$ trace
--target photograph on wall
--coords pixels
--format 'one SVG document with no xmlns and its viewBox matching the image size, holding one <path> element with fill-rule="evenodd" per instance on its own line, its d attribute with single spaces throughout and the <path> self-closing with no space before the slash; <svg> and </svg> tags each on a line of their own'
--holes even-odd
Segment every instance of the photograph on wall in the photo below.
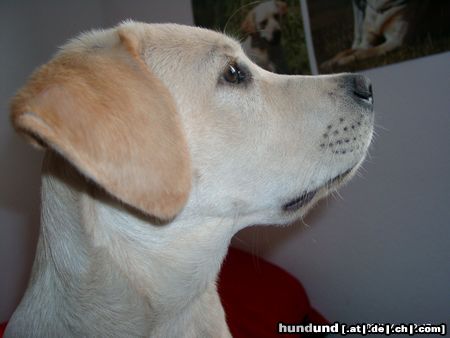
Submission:
<svg viewBox="0 0 450 338">
<path fill-rule="evenodd" d="M 310 69 L 299 0 L 267 1 L 241 0 L 218 1 L 202 0 L 193 0 L 192 5 L 195 23 L 198 26 L 219 31 L 239 40 L 249 58 L 264 69 L 281 74 L 311 74 Z"/>
<path fill-rule="evenodd" d="M 307 1 L 313 44 L 319 73 L 330 73 L 346 71 L 354 71 L 377 67 L 450 50 L 450 26 L 448 15 L 450 8 L 450 1 L 431 0 L 310 0 Z"/>
</svg>

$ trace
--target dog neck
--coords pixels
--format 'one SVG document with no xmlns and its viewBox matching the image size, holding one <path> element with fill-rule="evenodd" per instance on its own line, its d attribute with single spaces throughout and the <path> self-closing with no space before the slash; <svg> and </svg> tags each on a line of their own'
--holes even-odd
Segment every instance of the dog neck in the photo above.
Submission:
<svg viewBox="0 0 450 338">
<path fill-rule="evenodd" d="M 149 335 L 157 337 L 185 336 L 187 331 L 197 338 L 199 327 L 204 334 L 213 329 L 212 335 L 228 336 L 224 315 L 216 289 L 215 280 L 232 235 L 231 228 L 224 220 L 202 218 L 202 224 L 198 224 L 189 207 L 170 222 L 163 223 L 142 215 L 117 201 L 84 177 L 64 159 L 54 153 L 48 152 L 44 160 L 42 188 L 42 226 L 30 285 L 12 321 L 26 320 L 15 327 L 26 326 L 28 332 L 56 333 L 73 331 L 77 335 L 138 336 Z M 79 333 L 77 328 L 88 329 Z M 173 331 L 181 328 L 183 332 Z"/>
</svg>

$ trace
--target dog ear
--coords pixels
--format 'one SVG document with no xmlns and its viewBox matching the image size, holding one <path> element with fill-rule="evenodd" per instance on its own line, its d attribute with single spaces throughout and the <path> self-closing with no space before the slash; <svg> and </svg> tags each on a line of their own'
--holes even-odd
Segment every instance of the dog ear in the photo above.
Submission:
<svg viewBox="0 0 450 338">
<path fill-rule="evenodd" d="M 254 15 L 253 10 L 250 10 L 247 14 L 244 20 L 241 25 L 241 30 L 246 33 L 250 33 L 249 34 L 256 32 L 256 27 L 254 19 Z"/>
<path fill-rule="evenodd" d="M 276 4 L 279 14 L 283 16 L 287 14 L 288 9 L 288 5 L 283 1 L 276 1 Z"/>
<path fill-rule="evenodd" d="M 150 70 L 140 56 L 138 39 L 132 32 L 119 30 L 116 37 L 117 41 L 112 47 L 93 48 L 83 51 L 75 49 L 61 52 L 51 61 L 37 70 L 13 99 L 11 105 L 11 118 L 15 129 L 24 134 L 34 145 L 51 148 L 66 158 L 85 175 L 121 201 L 147 214 L 164 219 L 173 218 L 185 204 L 190 190 L 191 179 L 190 164 L 187 147 L 173 99 L 168 90 Z"/>
</svg>

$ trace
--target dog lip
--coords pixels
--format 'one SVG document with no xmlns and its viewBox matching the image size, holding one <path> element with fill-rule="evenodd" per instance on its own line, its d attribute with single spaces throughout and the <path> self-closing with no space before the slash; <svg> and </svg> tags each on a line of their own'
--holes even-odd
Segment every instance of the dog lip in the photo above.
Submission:
<svg viewBox="0 0 450 338">
<path fill-rule="evenodd" d="M 346 176 L 352 171 L 353 167 L 349 169 L 338 175 L 332 179 L 328 181 L 327 182 L 325 185 L 329 186 L 329 185 L 334 183 L 338 181 L 342 181 L 345 177 Z"/>
<path fill-rule="evenodd" d="M 283 205 L 282 209 L 285 211 L 294 211 L 299 209 L 304 206 L 312 200 L 316 194 L 318 190 L 319 189 L 314 189 L 316 190 L 304 192 L 301 196 L 300 196 Z"/>
<path fill-rule="evenodd" d="M 282 206 L 283 211 L 290 212 L 295 211 L 303 207 L 312 201 L 312 200 L 320 189 L 324 187 L 328 187 L 336 182 L 340 182 L 352 171 L 353 167 L 330 179 L 324 184 L 313 190 L 303 192 L 300 196 L 293 199 L 287 203 Z"/>
</svg>

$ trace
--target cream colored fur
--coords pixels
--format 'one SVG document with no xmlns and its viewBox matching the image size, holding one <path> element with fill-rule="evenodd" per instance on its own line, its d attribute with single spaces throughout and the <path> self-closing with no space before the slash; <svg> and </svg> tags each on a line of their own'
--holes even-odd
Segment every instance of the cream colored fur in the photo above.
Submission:
<svg viewBox="0 0 450 338">
<path fill-rule="evenodd" d="M 221 34 L 203 29 L 169 24 L 160 25 L 126 22 L 113 29 L 86 33 L 71 41 L 46 65 L 39 69 L 13 100 L 12 119 L 14 126 L 35 144 L 46 149 L 42 179 L 42 225 L 30 284 L 6 331 L 6 337 L 230 337 L 222 307 L 216 290 L 216 278 L 232 236 L 243 227 L 254 224 L 285 224 L 301 217 L 312 204 L 349 178 L 363 160 L 372 135 L 373 116 L 371 104 L 353 96 L 354 79 L 367 81 L 347 74 L 321 77 L 284 76 L 269 73 L 250 62 L 237 42 Z M 240 84 L 227 83 L 222 75 L 233 61 L 248 69 L 248 81 Z M 283 205 L 306 191 L 318 191 L 313 200 L 297 210 L 284 210 Z"/>
</svg>

